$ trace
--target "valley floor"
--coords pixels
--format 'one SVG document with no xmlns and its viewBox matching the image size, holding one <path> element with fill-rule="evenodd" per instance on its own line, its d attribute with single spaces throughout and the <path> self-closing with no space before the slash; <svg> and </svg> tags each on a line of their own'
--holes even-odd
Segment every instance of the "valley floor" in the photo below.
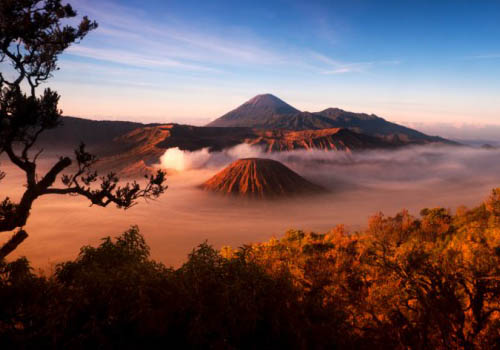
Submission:
<svg viewBox="0 0 500 350">
<path fill-rule="evenodd" d="M 78 197 L 45 196 L 36 201 L 26 228 L 30 236 L 16 251 L 13 257 L 26 255 L 35 267 L 48 268 L 61 261 L 74 258 L 82 245 L 98 244 L 102 236 L 115 236 L 133 225 L 138 225 L 152 248 L 152 257 L 168 265 L 178 266 L 184 262 L 188 253 L 197 245 L 206 240 L 217 248 L 227 245 L 237 247 L 247 243 L 263 241 L 273 237 L 279 237 L 291 228 L 325 233 L 337 224 L 344 224 L 352 231 L 365 227 L 369 217 L 379 211 L 391 216 L 403 208 L 416 215 L 423 207 L 444 207 L 454 210 L 460 205 L 473 206 L 482 201 L 500 182 L 499 151 L 475 151 L 469 154 L 462 149 L 454 153 L 440 150 L 418 149 L 404 151 L 359 155 L 349 159 L 330 159 L 328 163 L 318 163 L 314 166 L 302 160 L 281 160 L 303 176 L 330 189 L 329 193 L 321 196 L 266 202 L 244 201 L 216 196 L 201 191 L 196 187 L 219 170 L 217 166 L 189 170 L 168 176 L 168 190 L 158 201 L 142 202 L 125 212 L 114 208 L 89 207 L 88 202 Z M 8 176 L 0 183 L 1 195 L 18 196 L 23 180 L 15 171 L 4 166 Z"/>
</svg>

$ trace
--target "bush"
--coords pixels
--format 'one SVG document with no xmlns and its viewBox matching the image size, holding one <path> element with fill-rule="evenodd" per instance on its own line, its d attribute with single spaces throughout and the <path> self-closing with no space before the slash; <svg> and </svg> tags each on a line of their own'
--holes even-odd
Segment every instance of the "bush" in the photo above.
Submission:
<svg viewBox="0 0 500 350">
<path fill-rule="evenodd" d="M 150 259 L 149 248 L 136 226 L 115 239 L 105 238 L 98 247 L 83 246 L 77 259 L 59 264 L 53 276 L 45 277 L 34 274 L 26 259 L 0 263 L 0 340 L 4 348 L 106 349 L 123 348 L 254 349 L 500 349 L 500 225 L 496 211 L 497 189 L 486 203 L 474 209 L 461 208 L 455 215 L 442 208 L 422 210 L 420 219 L 404 211 L 391 218 L 378 214 L 371 219 L 368 230 L 349 234 L 342 225 L 323 235 L 291 229 L 283 238 L 233 249 L 226 247 L 219 252 L 205 242 L 193 250 L 184 265 L 177 269 L 168 268 Z"/>
</svg>

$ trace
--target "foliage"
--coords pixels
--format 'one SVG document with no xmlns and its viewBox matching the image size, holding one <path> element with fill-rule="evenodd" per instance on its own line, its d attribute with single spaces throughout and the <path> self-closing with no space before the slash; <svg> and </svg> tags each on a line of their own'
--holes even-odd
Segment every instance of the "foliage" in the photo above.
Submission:
<svg viewBox="0 0 500 350">
<path fill-rule="evenodd" d="M 150 259 L 148 246 L 135 226 L 116 239 L 105 238 L 98 247 L 83 246 L 77 259 L 59 264 L 53 276 L 41 278 L 32 272 L 26 259 L 0 264 L 0 341 L 16 348 L 146 348 L 156 346 L 176 348 L 251 349 L 285 348 L 298 349 L 500 349 L 500 254 L 499 193 L 496 189 L 485 203 L 473 209 L 460 208 L 455 215 L 442 208 L 424 209 L 417 219 L 404 210 L 391 218 L 379 213 L 372 217 L 366 230 L 350 233 L 341 225 L 322 235 L 290 229 L 282 238 L 236 248 L 225 247 L 219 252 L 205 242 L 193 250 L 185 264 L 176 269 L 166 267 Z"/>
</svg>

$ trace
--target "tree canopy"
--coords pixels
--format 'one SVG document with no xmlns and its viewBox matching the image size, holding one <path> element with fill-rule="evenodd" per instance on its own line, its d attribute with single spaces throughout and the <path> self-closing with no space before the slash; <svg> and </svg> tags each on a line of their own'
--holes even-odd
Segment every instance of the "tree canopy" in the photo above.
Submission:
<svg viewBox="0 0 500 350">
<path fill-rule="evenodd" d="M 149 248 L 136 226 L 116 238 L 104 238 L 98 247 L 84 246 L 76 259 L 57 265 L 53 275 L 45 277 L 34 274 L 25 258 L 0 265 L 0 341 L 22 349 L 34 344 L 39 348 L 125 348 L 150 347 L 232 349 L 393 349 L 397 350 L 500 349 L 500 223 L 498 189 L 489 199 L 474 209 L 461 208 L 454 214 L 443 208 L 424 209 L 418 218 L 404 210 L 392 217 L 377 214 L 371 218 L 366 230 L 350 233 L 342 225 L 322 234 L 291 229 L 281 238 L 235 248 L 225 247 L 219 251 L 204 242 L 193 250 L 184 264 L 177 268 L 169 268 L 151 259 Z"/>
</svg>

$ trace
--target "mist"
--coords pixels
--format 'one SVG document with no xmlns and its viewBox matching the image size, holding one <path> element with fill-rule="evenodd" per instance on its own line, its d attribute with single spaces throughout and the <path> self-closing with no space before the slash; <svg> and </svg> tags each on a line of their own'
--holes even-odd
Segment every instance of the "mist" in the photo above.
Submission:
<svg viewBox="0 0 500 350">
<path fill-rule="evenodd" d="M 405 189 L 430 185 L 453 186 L 476 183 L 498 183 L 500 167 L 500 150 L 487 150 L 462 147 L 432 145 L 401 148 L 397 150 L 377 150 L 353 153 L 349 152 L 331 152 L 319 150 L 300 150 L 285 152 L 266 153 L 263 149 L 245 144 L 241 144 L 226 151 L 209 153 L 207 148 L 196 152 L 182 151 L 177 148 L 168 149 L 160 159 L 160 167 L 180 171 L 190 171 L 203 169 L 218 170 L 237 159 L 253 157 L 274 159 L 283 163 L 303 176 L 333 190 L 342 190 L 346 188 L 357 188 L 387 190 L 397 188 Z"/>
<path fill-rule="evenodd" d="M 478 146 L 487 143 L 496 146 L 500 146 L 500 125 L 496 124 L 464 123 L 456 123 L 436 122 L 432 123 L 416 122 L 402 122 L 400 124 L 413 128 L 430 135 L 436 135 L 461 142 L 462 143 Z"/>
<path fill-rule="evenodd" d="M 169 265 L 179 266 L 194 247 L 206 240 L 217 248 L 226 245 L 235 247 L 280 236 L 290 228 L 325 232 L 339 224 L 344 224 L 351 230 L 363 229 L 371 215 L 381 211 L 387 215 L 393 215 L 404 208 L 416 216 L 423 207 L 444 207 L 453 210 L 461 205 L 475 206 L 487 197 L 492 188 L 500 186 L 500 151 L 455 147 L 443 147 L 431 146 L 406 148 L 394 151 L 371 151 L 356 153 L 316 151 L 297 151 L 266 154 L 261 149 L 245 145 L 240 145 L 226 151 L 210 153 L 207 149 L 194 152 L 186 152 L 175 148 L 167 150 L 157 163 L 170 173 L 167 182 L 169 187 L 164 195 L 156 201 L 141 202 L 127 211 L 111 208 L 89 207 L 87 200 L 77 197 L 45 196 L 36 201 L 26 229 L 30 236 L 11 257 L 26 255 L 37 267 L 47 268 L 63 260 L 75 258 L 81 246 L 89 244 L 97 245 L 104 236 L 117 236 L 132 225 L 137 224 L 151 247 L 152 257 Z M 307 179 L 328 189 L 323 195 L 271 201 L 242 200 L 204 192 L 197 187 L 234 160 L 247 157 L 265 157 L 280 161 Z M 17 199 L 22 190 L 23 180 L 20 172 L 3 164 L 1 169 L 7 172 L 7 177 L 0 182 L 2 199 L 6 194 Z M 1 241 L 5 241 L 9 235 L 5 234 Z"/>
</svg>

